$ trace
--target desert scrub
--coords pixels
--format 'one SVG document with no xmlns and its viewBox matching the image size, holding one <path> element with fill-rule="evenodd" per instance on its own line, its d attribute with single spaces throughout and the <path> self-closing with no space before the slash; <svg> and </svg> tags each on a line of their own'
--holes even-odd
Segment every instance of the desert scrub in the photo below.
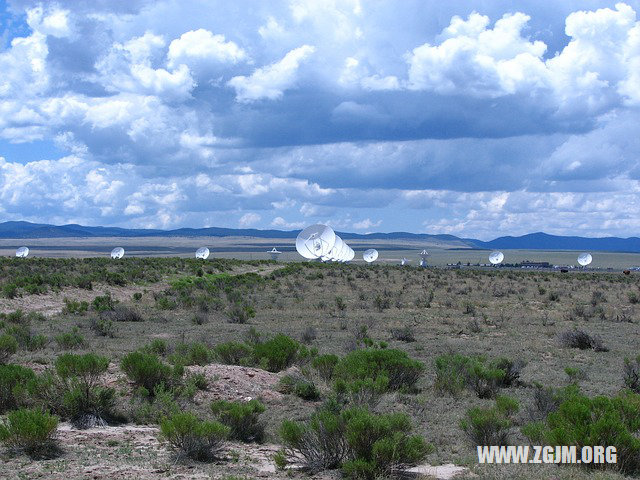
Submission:
<svg viewBox="0 0 640 480">
<path fill-rule="evenodd" d="M 579 329 L 574 329 L 572 330 L 567 330 L 561 333 L 559 337 L 559 341 L 562 346 L 568 348 L 575 348 L 583 350 L 592 349 L 597 352 L 604 352 L 609 350 L 604 345 L 601 338 L 596 335 L 591 335 L 584 331 Z"/>
<path fill-rule="evenodd" d="M 205 344 L 195 342 L 191 344 L 178 344 L 175 349 L 174 353 L 168 357 L 169 362 L 175 365 L 181 364 L 184 365 L 198 365 L 203 366 L 209 364 L 214 356 L 212 352 Z"/>
<path fill-rule="evenodd" d="M 524 362 L 518 361 L 514 362 L 508 359 L 500 358 L 489 361 L 481 356 L 466 356 L 458 354 L 447 354 L 437 357 L 435 362 L 436 370 L 435 388 L 457 396 L 465 387 L 473 390 L 479 398 L 493 398 L 500 388 L 512 386 L 517 383 Z"/>
<path fill-rule="evenodd" d="M 384 393 L 388 391 L 388 385 L 389 381 L 387 376 L 379 375 L 375 379 L 369 378 L 362 380 L 353 380 L 351 381 L 337 380 L 334 385 L 334 390 L 338 399 L 343 403 L 352 405 L 353 406 L 368 407 L 372 409 L 376 407 Z"/>
<path fill-rule="evenodd" d="M 5 420 L 0 420 L 0 439 L 9 449 L 25 453 L 33 458 L 46 458 L 54 455 L 58 449 L 55 437 L 55 432 L 58 425 L 58 418 L 46 412 L 36 409 L 20 409 L 9 412 Z"/>
<path fill-rule="evenodd" d="M 168 388 L 177 380 L 181 377 L 184 370 L 182 366 L 178 366 L 172 367 L 162 362 L 155 354 L 139 351 L 135 351 L 126 355 L 122 360 L 120 366 L 122 370 L 127 376 L 132 381 L 138 386 L 143 388 L 152 395 L 157 386 L 163 385 Z"/>
<path fill-rule="evenodd" d="M 253 364 L 252 354 L 253 352 L 253 347 L 247 344 L 238 342 L 227 342 L 216 345 L 213 349 L 214 357 L 223 364 L 232 365 L 239 365 L 248 366 Z"/>
<path fill-rule="evenodd" d="M 20 394 L 28 382 L 36 378 L 36 376 L 33 370 L 17 365 L 0 365 L 0 414 L 18 407 L 20 403 L 18 399 L 21 395 Z"/>
<path fill-rule="evenodd" d="M 65 350 L 74 349 L 82 347 L 85 343 L 85 339 L 80 333 L 78 327 L 73 327 L 71 331 L 62 333 L 58 335 L 54 338 L 59 348 Z"/>
<path fill-rule="evenodd" d="M 7 334 L 2 334 L 4 335 L 0 335 L 0 365 L 5 364 L 12 355 L 16 353 L 18 347 L 18 343 L 16 339 L 12 336 Z"/>
<path fill-rule="evenodd" d="M 233 402 L 222 400 L 215 401 L 211 405 L 211 410 L 219 422 L 229 427 L 229 438 L 245 442 L 261 442 L 264 438 L 264 424 L 260 421 L 259 417 L 265 410 L 264 404 L 255 399 L 245 402 Z"/>
<path fill-rule="evenodd" d="M 640 394 L 640 355 L 633 360 L 628 359 L 630 358 L 625 358 L 624 362 L 623 373 L 623 381 L 626 388 L 628 388 L 634 392 Z"/>
<path fill-rule="evenodd" d="M 509 417 L 518 411 L 518 406 L 517 402 L 507 397 L 502 398 L 498 397 L 495 406 L 490 408 L 476 407 L 467 410 L 465 418 L 461 420 L 460 425 L 462 429 L 468 437 L 473 445 L 507 445 L 509 442 L 509 434 L 512 423 Z"/>
<path fill-rule="evenodd" d="M 285 369 L 293 364 L 300 347 L 299 343 L 291 338 L 283 334 L 276 334 L 273 338 L 262 343 L 254 345 L 253 350 L 253 355 L 256 364 L 262 368 L 271 372 L 278 372 Z"/>
<path fill-rule="evenodd" d="M 255 318 L 255 312 L 254 308 L 248 305 L 240 303 L 235 303 L 227 309 L 227 318 L 230 323 L 245 324 L 251 318 Z"/>
<path fill-rule="evenodd" d="M 556 410 L 549 413 L 545 420 L 530 423 L 522 427 L 522 433 L 529 438 L 532 443 L 551 445 L 574 445 L 579 449 L 586 445 L 604 445 L 616 447 L 618 456 L 617 464 L 583 464 L 587 468 L 608 468 L 617 469 L 628 475 L 637 475 L 640 471 L 640 439 L 636 436 L 640 426 L 640 395 L 628 391 L 622 392 L 612 397 L 601 396 L 589 397 L 580 392 L 577 386 L 573 385 L 564 389 L 561 402 Z"/>
<path fill-rule="evenodd" d="M 115 306 L 115 302 L 111 296 L 109 292 L 105 295 L 101 296 L 97 296 L 93 299 L 92 304 L 92 309 L 99 313 L 113 310 Z"/>
<path fill-rule="evenodd" d="M 326 382 L 330 382 L 333 378 L 334 371 L 336 366 L 340 360 L 338 356 L 331 354 L 326 354 L 324 355 L 320 355 L 314 358 L 311 364 L 313 368 L 317 371 L 321 379 Z"/>
<path fill-rule="evenodd" d="M 423 459 L 431 448 L 421 436 L 411 435 L 412 428 L 408 415 L 398 413 L 376 415 L 363 408 L 353 408 L 341 411 L 334 406 L 328 405 L 316 411 L 308 422 L 284 421 L 280 429 L 280 435 L 284 444 L 283 454 L 288 462 L 300 463 L 307 471 L 314 472 L 329 469 L 341 468 L 347 478 L 371 479 L 388 476 L 392 470 L 402 466 L 414 464 Z"/>
<path fill-rule="evenodd" d="M 79 301 L 71 300 L 65 297 L 64 302 L 65 306 L 63 307 L 62 314 L 79 314 L 81 315 L 87 312 L 89 306 L 88 302 L 84 301 Z"/>
<path fill-rule="evenodd" d="M 299 375 L 285 375 L 280 380 L 278 386 L 279 391 L 286 394 L 294 394 L 303 400 L 314 401 L 320 399 L 320 392 L 312 381 L 307 379 L 303 376 Z"/>
<path fill-rule="evenodd" d="M 115 418 L 113 411 L 115 402 L 115 392 L 113 388 L 107 388 L 100 385 L 100 379 L 108 369 L 109 359 L 90 353 L 83 355 L 65 354 L 58 357 L 55 363 L 56 372 L 62 385 L 62 404 L 64 415 L 77 428 L 88 428 L 96 426 L 105 426 L 107 422 Z"/>
<path fill-rule="evenodd" d="M 179 457 L 187 457 L 199 461 L 210 461 L 218 458 L 224 444 L 230 432 L 229 428 L 216 421 L 203 421 L 191 412 L 182 412 L 162 420 L 160 424 L 161 437 L 167 441 L 174 449 Z"/>
<path fill-rule="evenodd" d="M 348 382 L 367 379 L 375 380 L 380 376 L 386 377 L 388 381 L 387 389 L 391 391 L 413 389 L 424 370 L 424 366 L 421 362 L 411 359 L 404 351 L 393 349 L 374 349 L 367 348 L 349 352 L 336 366 L 334 372 L 334 379 Z"/>
</svg>

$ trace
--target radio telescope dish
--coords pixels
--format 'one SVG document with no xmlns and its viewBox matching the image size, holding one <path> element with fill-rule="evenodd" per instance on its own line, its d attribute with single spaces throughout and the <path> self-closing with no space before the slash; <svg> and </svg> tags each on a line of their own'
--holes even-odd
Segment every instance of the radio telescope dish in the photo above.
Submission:
<svg viewBox="0 0 640 480">
<path fill-rule="evenodd" d="M 378 251 L 375 249 L 367 249 L 363 254 L 363 258 L 365 262 L 370 263 L 375 261 L 378 257 Z"/>
<path fill-rule="evenodd" d="M 273 249 L 268 252 L 270 255 L 272 260 L 277 261 L 279 256 L 283 252 L 278 251 L 275 246 Z"/>
<path fill-rule="evenodd" d="M 584 267 L 585 266 L 589 265 L 592 261 L 592 255 L 589 253 L 584 253 L 580 254 L 577 260 L 580 265 Z"/>
<path fill-rule="evenodd" d="M 111 253 L 111 258 L 114 259 L 120 259 L 124 256 L 125 252 L 125 250 L 121 247 L 117 247 L 113 249 Z"/>
<path fill-rule="evenodd" d="M 349 246 L 349 250 L 345 261 L 349 262 L 350 261 L 354 259 L 355 255 L 355 251 L 351 248 Z"/>
<path fill-rule="evenodd" d="M 301 256 L 308 259 L 315 259 L 327 256 L 334 246 L 336 239 L 336 235 L 332 228 L 321 224 L 317 224 L 306 228 L 300 232 L 296 240 L 296 249 Z"/>
<path fill-rule="evenodd" d="M 498 251 L 493 251 L 489 256 L 489 260 L 492 265 L 497 265 L 501 263 L 504 259 L 504 255 L 502 252 Z"/>
<path fill-rule="evenodd" d="M 420 263 L 420 267 L 421 267 L 425 268 L 427 265 L 427 258 L 429 255 L 425 248 L 420 254 L 421 259 Z"/>
<path fill-rule="evenodd" d="M 199 247 L 195 253 L 195 258 L 205 260 L 209 257 L 210 253 L 209 249 L 206 247 Z"/>
<path fill-rule="evenodd" d="M 339 261 L 339 256 L 345 244 L 341 238 L 337 234 L 335 237 L 335 242 L 333 247 L 331 250 L 323 260 L 335 261 Z"/>
<path fill-rule="evenodd" d="M 25 246 L 18 248 L 16 252 L 16 257 L 22 258 L 26 258 L 28 256 L 29 252 L 29 248 Z"/>
<path fill-rule="evenodd" d="M 401 260 L 401 265 L 404 266 L 408 264 L 409 262 L 410 261 L 406 258 L 404 256 Z"/>
</svg>

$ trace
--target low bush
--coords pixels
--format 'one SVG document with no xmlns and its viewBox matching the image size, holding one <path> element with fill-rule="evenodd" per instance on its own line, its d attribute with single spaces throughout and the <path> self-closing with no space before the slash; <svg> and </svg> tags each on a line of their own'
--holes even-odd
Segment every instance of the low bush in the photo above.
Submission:
<svg viewBox="0 0 640 480">
<path fill-rule="evenodd" d="M 108 370 L 109 359 L 90 353 L 83 355 L 65 354 L 58 357 L 55 363 L 56 372 L 63 385 L 63 392 L 62 401 L 64 416 L 70 420 L 72 424 L 78 428 L 87 428 L 105 425 L 114 418 L 113 410 L 115 402 L 115 389 L 102 387 L 99 383 L 100 377 Z"/>
<path fill-rule="evenodd" d="M 67 298 L 64 298 L 64 303 L 65 305 L 62 312 L 65 314 L 82 314 L 86 313 L 89 307 L 88 302 L 84 301 L 79 301 L 71 300 Z"/>
<path fill-rule="evenodd" d="M 167 353 L 167 344 L 165 340 L 159 339 L 154 339 L 147 345 L 143 349 L 145 352 L 163 356 Z"/>
<path fill-rule="evenodd" d="M 479 398 L 493 398 L 501 387 L 509 387 L 517 383 L 524 362 L 516 361 L 500 358 L 489 361 L 480 356 L 466 356 L 458 354 L 446 354 L 437 357 L 435 362 L 436 370 L 436 376 L 435 387 L 440 390 L 445 391 L 453 395 L 459 394 L 465 387 L 473 390 Z"/>
<path fill-rule="evenodd" d="M 90 318 L 89 328 L 97 335 L 111 338 L 115 338 L 117 332 L 117 328 L 112 320 L 103 316 Z"/>
<path fill-rule="evenodd" d="M 2 334 L 4 335 L 0 335 L 0 365 L 5 364 L 12 355 L 16 353 L 18 347 L 18 343 L 16 339 L 12 336 L 7 334 Z"/>
<path fill-rule="evenodd" d="M 294 394 L 304 400 L 314 401 L 320 398 L 320 393 L 319 391 L 313 382 L 299 375 L 285 375 L 280 380 L 278 388 L 280 392 L 287 394 Z"/>
<path fill-rule="evenodd" d="M 19 393 L 28 382 L 36 378 L 36 376 L 33 370 L 17 365 L 0 365 L 0 414 L 10 410 L 16 409 L 19 405 Z"/>
<path fill-rule="evenodd" d="M 404 351 L 393 349 L 374 349 L 367 348 L 349 352 L 336 366 L 334 372 L 334 378 L 348 382 L 359 380 L 371 379 L 374 381 L 380 376 L 386 377 L 388 381 L 388 390 L 394 391 L 414 388 L 424 370 L 424 366 L 421 362 L 411 359 Z"/>
<path fill-rule="evenodd" d="M 624 362 L 623 373 L 623 381 L 626 388 L 628 388 L 634 392 L 640 394 L 640 355 L 633 360 L 628 359 L 630 358 L 625 358 Z"/>
<path fill-rule="evenodd" d="M 199 420 L 193 413 L 183 411 L 161 421 L 160 427 L 161 435 L 177 452 L 179 456 L 183 456 L 200 461 L 210 461 L 218 457 L 231 429 L 218 422 L 205 421 Z"/>
<path fill-rule="evenodd" d="M 217 344 L 213 349 L 213 353 L 217 360 L 224 364 L 231 365 L 252 365 L 252 358 L 253 348 L 245 343 L 231 342 Z"/>
<path fill-rule="evenodd" d="M 293 364 L 300 347 L 298 342 L 283 334 L 277 334 L 276 336 L 262 343 L 256 344 L 253 349 L 253 354 L 256 364 L 265 369 L 271 372 L 278 372 L 285 369 Z"/>
<path fill-rule="evenodd" d="M 115 322 L 144 322 L 144 317 L 134 308 L 123 305 L 117 304 L 119 305 L 114 305 L 112 309 L 101 312 L 101 316 L 105 318 L 109 319 Z"/>
<path fill-rule="evenodd" d="M 640 471 L 640 439 L 637 435 L 640 425 L 640 395 L 629 391 L 622 392 L 613 397 L 600 396 L 588 397 L 580 392 L 578 388 L 574 385 L 564 390 L 561 403 L 556 410 L 549 413 L 544 420 L 528 424 L 522 428 L 522 432 L 535 444 L 558 445 L 575 445 L 579 451 L 583 446 L 604 445 L 617 447 L 617 463 L 607 464 L 582 464 L 588 468 L 608 468 L 617 469 L 628 475 L 637 475 Z"/>
<path fill-rule="evenodd" d="M 353 408 L 341 411 L 332 406 L 326 406 L 315 412 L 310 421 L 303 423 L 285 420 L 280 428 L 280 435 L 285 446 L 283 453 L 287 460 L 302 464 L 305 469 L 314 472 L 329 469 L 341 468 L 343 473 L 347 478 L 362 479 L 373 479 L 387 476 L 398 467 L 414 464 L 423 459 L 430 449 L 422 437 L 411 435 L 411 424 L 408 415 L 397 413 L 376 415 L 363 408 Z"/>
<path fill-rule="evenodd" d="M 221 400 L 212 403 L 211 408 L 212 412 L 220 423 L 229 427 L 229 438 L 245 442 L 261 442 L 264 438 L 264 424 L 260 421 L 259 417 L 265 410 L 264 404 L 254 399 L 247 402 L 232 402 Z"/>
<path fill-rule="evenodd" d="M 306 327 L 301 336 L 301 342 L 304 344 L 308 345 L 312 343 L 317 337 L 317 333 L 315 328 L 313 326 L 309 326 L 307 327 Z"/>
<path fill-rule="evenodd" d="M 227 311 L 227 318 L 230 323 L 245 324 L 251 318 L 255 318 L 255 310 L 250 306 L 240 303 L 234 303 Z"/>
<path fill-rule="evenodd" d="M 55 340 L 59 348 L 65 350 L 79 348 L 85 344 L 85 340 L 83 336 L 79 333 L 78 327 L 74 327 L 71 331 L 62 333 L 56 336 Z"/>
<path fill-rule="evenodd" d="M 504 408 L 510 406 L 510 402 L 504 402 L 508 404 L 499 404 L 490 408 L 475 407 L 468 410 L 464 419 L 461 420 L 460 425 L 463 430 L 471 441 L 473 445 L 482 446 L 500 445 L 501 446 L 508 445 L 510 429 L 512 424 Z"/>
<path fill-rule="evenodd" d="M 337 355 L 329 354 L 321 355 L 313 359 L 311 366 L 318 371 L 320 378 L 326 382 L 330 382 L 333 378 L 334 371 L 336 366 L 340 360 Z"/>
<path fill-rule="evenodd" d="M 592 349 L 598 352 L 609 351 L 603 344 L 601 338 L 597 336 L 593 336 L 582 330 L 576 329 L 571 330 L 567 330 L 561 333 L 559 339 L 561 346 L 568 348 L 577 348 L 583 350 Z"/>
<path fill-rule="evenodd" d="M 0 440 L 8 447 L 13 450 L 21 451 L 33 458 L 46 458 L 54 455 L 58 450 L 57 444 L 55 438 L 55 434 L 58 424 L 58 418 L 46 412 L 41 411 L 37 409 L 20 409 L 9 412 L 5 420 L 0 420 Z"/>
<path fill-rule="evenodd" d="M 109 292 L 105 295 L 101 296 L 96 296 L 92 302 L 92 308 L 97 312 L 101 312 L 112 311 L 115 306 L 115 302 L 111 296 Z"/>
<path fill-rule="evenodd" d="M 160 384 L 151 392 L 147 391 L 144 387 L 140 387 L 136 393 L 131 399 L 131 404 L 128 413 L 128 418 L 136 424 L 145 425 L 157 425 L 164 419 L 181 412 L 182 410 L 175 397 L 175 393 L 173 389 L 165 389 L 164 384 Z"/>
<path fill-rule="evenodd" d="M 391 337 L 395 340 L 406 342 L 415 342 L 415 335 L 413 329 L 409 326 L 405 326 L 401 328 L 395 328 L 391 330 Z"/>
<path fill-rule="evenodd" d="M 361 380 L 355 380 L 347 382 L 343 380 L 336 381 L 334 388 L 338 397 L 343 403 L 347 403 L 356 406 L 363 406 L 373 408 L 378 404 L 383 394 L 388 391 L 388 378 L 383 375 L 378 375 L 375 380 L 371 378 Z"/>
<path fill-rule="evenodd" d="M 121 362 L 121 368 L 130 380 L 134 382 L 137 386 L 145 388 L 151 395 L 155 390 L 156 387 L 162 385 L 167 388 L 171 386 L 177 377 L 181 377 L 183 369 L 179 367 L 172 367 L 163 363 L 155 354 L 147 353 L 140 351 L 134 351 L 124 356 Z"/>
</svg>

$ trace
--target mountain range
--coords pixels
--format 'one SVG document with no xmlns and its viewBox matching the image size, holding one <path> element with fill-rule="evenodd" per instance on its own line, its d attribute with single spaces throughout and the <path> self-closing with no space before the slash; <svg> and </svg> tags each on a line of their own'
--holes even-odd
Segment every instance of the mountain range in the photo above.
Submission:
<svg viewBox="0 0 640 480">
<path fill-rule="evenodd" d="M 568 250 L 607 251 L 640 253 L 640 238 L 636 237 L 623 238 L 615 237 L 604 237 L 596 238 L 573 236 L 559 236 L 538 232 L 516 237 L 512 236 L 500 237 L 490 241 L 484 241 L 468 238 L 461 238 L 451 235 L 436 235 L 402 232 L 361 234 L 346 232 L 337 232 L 343 239 L 374 240 L 401 240 L 438 242 L 454 248 L 496 249 Z M 300 230 L 284 231 L 280 230 L 238 229 L 213 227 L 201 228 L 183 228 L 170 230 L 152 229 L 133 229 L 114 227 L 94 227 L 75 224 L 60 225 L 40 224 L 21 221 L 9 221 L 0 223 L 0 238 L 9 239 L 56 238 L 75 237 L 156 237 L 160 236 L 177 237 L 190 237 L 211 236 L 215 237 L 236 236 L 260 238 L 294 239 Z"/>
</svg>

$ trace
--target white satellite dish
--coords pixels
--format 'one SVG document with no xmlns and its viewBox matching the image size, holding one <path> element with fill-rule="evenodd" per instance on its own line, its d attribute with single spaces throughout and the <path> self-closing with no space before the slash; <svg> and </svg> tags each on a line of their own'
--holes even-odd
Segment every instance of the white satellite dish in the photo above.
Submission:
<svg viewBox="0 0 640 480">
<path fill-rule="evenodd" d="M 195 253 L 195 258 L 205 260 L 209 257 L 210 253 L 209 249 L 206 247 L 199 247 Z"/>
<path fill-rule="evenodd" d="M 338 261 L 340 257 L 339 256 L 345 244 L 341 238 L 336 234 L 334 245 L 330 252 L 326 256 L 322 258 L 325 261 Z"/>
<path fill-rule="evenodd" d="M 375 261 L 378 257 L 378 251 L 375 249 L 367 249 L 363 254 L 363 258 L 365 262 L 370 263 Z"/>
<path fill-rule="evenodd" d="M 489 260 L 492 265 L 497 265 L 501 263 L 504 259 L 504 255 L 502 252 L 498 251 L 493 251 L 489 256 Z"/>
<path fill-rule="evenodd" d="M 409 260 L 407 258 L 403 257 L 401 260 L 401 265 L 404 266 L 408 264 L 409 264 Z"/>
<path fill-rule="evenodd" d="M 22 258 L 26 258 L 28 256 L 29 252 L 29 248 L 25 246 L 18 248 L 16 252 L 16 257 Z"/>
<path fill-rule="evenodd" d="M 115 247 L 111 252 L 111 258 L 114 259 L 119 259 L 123 257 L 125 253 L 125 250 L 121 247 Z"/>
<path fill-rule="evenodd" d="M 585 266 L 589 265 L 592 261 L 593 259 L 591 254 L 589 253 L 583 253 L 579 255 L 577 260 L 580 265 L 584 267 Z"/>
<path fill-rule="evenodd" d="M 272 260 L 277 261 L 282 252 L 278 251 L 275 246 L 273 249 L 268 252 L 270 255 Z"/>
<path fill-rule="evenodd" d="M 421 259 L 420 263 L 420 267 L 421 267 L 425 268 L 427 265 L 427 258 L 429 255 L 425 248 L 420 254 Z"/>
<path fill-rule="evenodd" d="M 349 250 L 347 254 L 346 259 L 345 261 L 348 262 L 354 259 L 355 255 L 355 251 L 349 247 Z"/>
<path fill-rule="evenodd" d="M 306 228 L 300 232 L 296 240 L 296 249 L 301 256 L 308 259 L 314 259 L 326 257 L 333 247 L 336 240 L 336 235 L 332 228 L 321 224 L 317 224 Z"/>
</svg>

